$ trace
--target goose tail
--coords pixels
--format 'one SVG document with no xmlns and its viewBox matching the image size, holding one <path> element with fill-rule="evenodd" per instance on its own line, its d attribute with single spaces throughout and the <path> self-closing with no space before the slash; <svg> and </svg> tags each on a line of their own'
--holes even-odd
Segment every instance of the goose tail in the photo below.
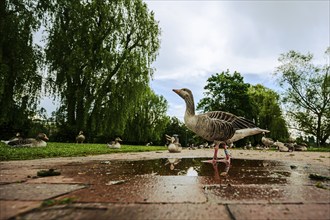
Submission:
<svg viewBox="0 0 330 220">
<path fill-rule="evenodd" d="M 1 140 L 1 142 L 7 144 L 7 146 L 10 141 L 8 140 L 9 141 Z"/>
</svg>

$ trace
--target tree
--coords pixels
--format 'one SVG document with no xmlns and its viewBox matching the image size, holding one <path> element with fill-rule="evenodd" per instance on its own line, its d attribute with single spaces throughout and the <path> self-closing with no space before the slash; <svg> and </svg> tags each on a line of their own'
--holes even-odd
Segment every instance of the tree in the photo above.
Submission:
<svg viewBox="0 0 330 220">
<path fill-rule="evenodd" d="M 42 55 L 40 47 L 34 44 L 32 39 L 34 31 L 38 30 L 40 23 L 38 15 L 37 5 L 36 1 L 24 1 L 2 0 L 0 3 L 0 89 L 0 104 L 1 108 L 0 115 L 1 136 L 7 131 L 12 132 L 12 130 L 28 130 L 31 120 L 27 117 L 31 116 L 32 110 L 35 110 L 37 105 L 42 83 L 42 77 L 38 70 L 41 67 Z"/>
<path fill-rule="evenodd" d="M 280 56 L 279 61 L 281 64 L 275 71 L 279 78 L 279 85 L 286 90 L 283 95 L 283 100 L 286 105 L 288 114 L 297 124 L 297 129 L 315 136 L 317 146 L 324 145 L 330 134 L 330 93 L 329 64 L 322 65 L 315 65 L 312 63 L 313 55 L 309 53 L 306 55 L 293 51 L 289 51 L 289 52 Z M 330 50 L 328 47 L 327 54 L 329 56 Z"/>
<path fill-rule="evenodd" d="M 249 84 L 243 82 L 243 78 L 240 73 L 236 72 L 236 71 L 231 75 L 228 69 L 226 72 L 218 73 L 211 76 L 207 81 L 207 85 L 203 88 L 207 91 L 204 93 L 206 97 L 200 100 L 197 106 L 197 110 L 202 110 L 203 112 L 212 111 L 225 111 L 229 112 L 238 116 L 242 116 L 247 118 L 251 118 L 252 114 L 252 109 L 250 104 L 248 92 Z"/>
<path fill-rule="evenodd" d="M 251 101 L 251 105 L 253 110 L 253 114 L 252 119 L 262 128 L 270 130 L 270 135 L 273 139 L 278 140 L 286 141 L 288 137 L 288 131 L 285 120 L 284 120 L 280 106 L 280 96 L 274 91 L 259 84 L 255 85 L 255 86 L 251 85 L 248 90 L 249 100 Z"/>
<path fill-rule="evenodd" d="M 126 141 L 131 142 L 143 143 L 144 144 L 150 142 L 156 143 L 160 143 L 163 137 L 163 133 L 166 127 L 169 122 L 169 118 L 166 114 L 167 110 L 167 102 L 163 96 L 159 96 L 154 93 L 150 88 L 145 93 L 145 94 L 142 100 L 135 106 L 134 110 L 135 115 L 128 120 L 128 125 L 126 126 L 125 135 Z"/>
<path fill-rule="evenodd" d="M 130 116 L 134 116 L 134 107 L 143 97 L 153 72 L 149 65 L 155 60 L 159 46 L 159 38 L 160 30 L 153 14 L 141 0 L 130 1 L 126 0 L 110 1 L 97 0 L 85 1 L 58 0 L 54 2 L 50 25 L 47 29 L 49 33 L 46 55 L 49 66 L 49 75 L 48 86 L 52 89 L 52 93 L 60 97 L 65 116 L 68 129 L 76 132 L 80 130 L 88 130 L 89 135 L 100 135 L 111 132 L 116 133 L 123 133 L 126 123 Z"/>
<path fill-rule="evenodd" d="M 219 111 L 217 110 L 226 111 L 235 114 L 235 115 L 244 117 L 254 122 L 258 127 L 270 130 L 271 135 L 274 139 L 285 140 L 288 138 L 288 130 L 279 105 L 279 95 L 273 91 L 261 85 L 253 86 L 244 82 L 244 79 L 239 72 L 235 72 L 231 75 L 228 71 L 213 75 L 207 80 L 208 84 L 203 88 L 207 90 L 205 93 L 207 97 L 202 99 L 198 104 L 198 109 L 203 109 L 204 112 L 209 111 Z M 259 142 L 261 136 L 255 136 L 247 138 L 254 143 Z M 243 145 L 245 141 L 236 142 L 238 146 Z"/>
</svg>

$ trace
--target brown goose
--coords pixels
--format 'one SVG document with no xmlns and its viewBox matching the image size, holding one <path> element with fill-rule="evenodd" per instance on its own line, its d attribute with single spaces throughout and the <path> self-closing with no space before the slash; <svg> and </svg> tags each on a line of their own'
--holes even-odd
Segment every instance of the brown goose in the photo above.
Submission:
<svg viewBox="0 0 330 220">
<path fill-rule="evenodd" d="M 191 91 L 186 88 L 181 89 L 174 89 L 172 90 L 185 100 L 186 104 L 186 109 L 184 117 L 185 124 L 189 129 L 195 133 L 208 141 L 214 141 L 215 145 L 215 149 L 214 153 L 213 162 L 216 162 L 217 158 L 217 154 L 220 144 L 224 149 L 225 153 L 227 162 L 230 163 L 230 157 L 227 151 L 227 144 L 229 144 L 246 137 L 264 132 L 269 132 L 268 130 L 264 130 L 259 128 L 252 122 L 242 117 L 236 116 L 230 113 L 219 111 L 214 111 L 202 114 L 195 115 L 195 111 L 193 95 Z"/>
<path fill-rule="evenodd" d="M 107 144 L 108 147 L 111 148 L 117 149 L 121 148 L 121 144 L 119 142 L 123 141 L 118 137 L 114 139 L 116 140 L 115 141 L 111 141 L 113 142 Z"/>
<path fill-rule="evenodd" d="M 263 131 L 263 136 L 261 140 L 263 144 L 265 147 L 266 148 L 267 148 L 271 147 L 274 143 L 274 141 L 270 138 L 268 138 L 266 137 L 264 132 Z"/>
<path fill-rule="evenodd" d="M 83 131 L 80 131 L 77 137 L 76 138 L 76 143 L 83 143 L 85 139 L 85 136 L 83 135 Z"/>
<path fill-rule="evenodd" d="M 7 144 L 13 147 L 46 147 L 47 145 L 46 141 L 48 141 L 48 137 L 43 133 L 39 133 L 36 138 L 28 138 L 24 139 L 22 138 L 10 141 Z"/>
</svg>

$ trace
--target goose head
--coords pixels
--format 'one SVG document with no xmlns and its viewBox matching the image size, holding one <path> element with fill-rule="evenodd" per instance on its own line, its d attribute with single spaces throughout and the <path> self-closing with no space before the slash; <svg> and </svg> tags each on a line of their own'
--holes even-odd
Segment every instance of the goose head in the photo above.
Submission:
<svg viewBox="0 0 330 220">
<path fill-rule="evenodd" d="M 36 140 L 40 140 L 47 141 L 49 140 L 46 134 L 42 133 L 39 133 L 36 138 Z"/>
<path fill-rule="evenodd" d="M 117 143 L 122 141 L 118 136 L 116 139 L 115 137 L 115 142 Z"/>
<path fill-rule="evenodd" d="M 183 89 L 173 89 L 174 92 L 178 94 L 181 98 L 185 100 L 186 104 L 186 113 L 190 115 L 194 115 L 195 113 L 194 101 L 192 91 L 186 88 L 181 88 Z"/>
<path fill-rule="evenodd" d="M 191 91 L 192 90 L 190 90 L 186 88 L 181 88 L 183 89 L 174 89 L 172 90 L 176 93 L 182 98 L 186 101 L 189 100 L 193 100 L 193 95 Z"/>
</svg>

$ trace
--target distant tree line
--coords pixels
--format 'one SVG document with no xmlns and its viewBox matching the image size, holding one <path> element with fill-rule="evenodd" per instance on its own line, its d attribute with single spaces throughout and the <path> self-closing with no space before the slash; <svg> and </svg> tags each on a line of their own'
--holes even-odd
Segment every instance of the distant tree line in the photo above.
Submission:
<svg viewBox="0 0 330 220">
<path fill-rule="evenodd" d="M 27 136 L 34 135 L 38 132 L 47 132 L 53 141 L 72 142 L 80 130 L 84 131 L 88 142 L 106 142 L 119 136 L 128 143 L 144 143 L 165 144 L 164 135 L 177 133 L 184 144 L 203 141 L 187 130 L 182 122 L 166 115 L 168 104 L 164 97 L 156 94 L 150 87 L 150 82 L 154 72 L 151 65 L 156 59 L 160 45 L 160 37 L 161 31 L 153 13 L 142 0 L 131 0 L 103 1 L 99 0 L 81 1 L 59 0 L 5 0 L 0 2 L 0 138 L 7 138 L 20 131 Z M 199 111 L 219 110 L 226 111 L 251 119 L 259 126 L 271 130 L 270 136 L 275 139 L 284 140 L 288 138 L 288 128 L 285 118 L 289 117 L 295 121 L 296 128 L 310 135 L 315 136 L 317 145 L 323 145 L 330 136 L 329 64 L 318 66 L 312 65 L 312 54 L 304 55 L 291 51 L 280 56 L 281 65 L 275 70 L 285 91 L 281 99 L 279 94 L 261 85 L 252 85 L 245 83 L 240 73 L 228 71 L 214 74 L 209 78 L 205 87 L 205 96 L 197 105 Z M 38 109 L 40 98 L 46 95 L 58 100 L 60 105 L 50 118 L 45 115 L 45 109 Z M 34 35 L 42 26 L 45 48 L 37 45 L 34 41 Z M 250 141 L 258 142 L 258 137 L 251 137 Z M 285 105 L 284 113 L 281 109 L 281 103 Z"/>
</svg>

